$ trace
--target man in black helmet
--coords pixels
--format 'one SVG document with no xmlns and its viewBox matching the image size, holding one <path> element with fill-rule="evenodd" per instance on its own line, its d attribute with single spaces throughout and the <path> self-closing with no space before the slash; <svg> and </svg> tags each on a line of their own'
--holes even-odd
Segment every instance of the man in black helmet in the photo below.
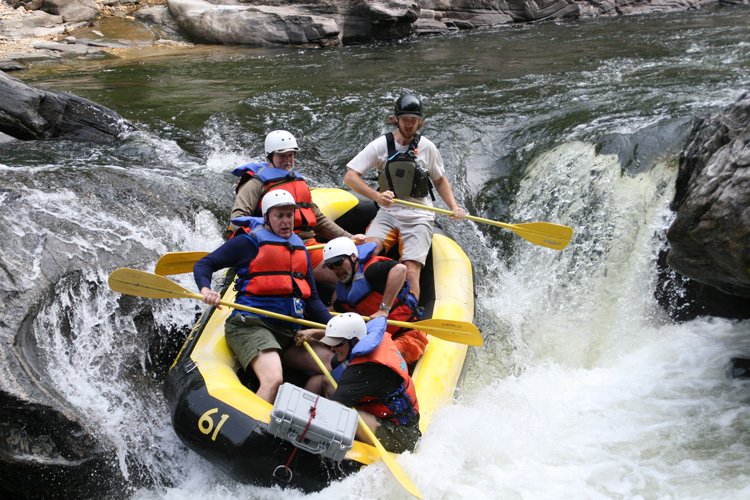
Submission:
<svg viewBox="0 0 750 500">
<path fill-rule="evenodd" d="M 430 211 L 394 204 L 394 198 L 430 206 L 434 199 L 430 182 L 452 212 L 451 219 L 463 219 L 467 213 L 458 205 L 446 176 L 442 158 L 434 143 L 418 134 L 424 122 L 421 100 L 413 94 L 404 94 L 396 100 L 394 113 L 388 120 L 397 127 L 395 131 L 379 137 L 370 143 L 349 162 L 345 182 L 352 190 L 377 202 L 381 208 L 366 233 L 367 241 L 374 241 L 378 243 L 376 254 L 389 249 L 400 235 L 402 245 L 401 259 L 407 268 L 407 279 L 411 285 L 412 292 L 418 299 L 420 293 L 419 278 L 432 242 L 434 214 Z M 372 188 L 363 180 L 363 175 L 374 166 L 379 174 L 379 191 Z"/>
</svg>

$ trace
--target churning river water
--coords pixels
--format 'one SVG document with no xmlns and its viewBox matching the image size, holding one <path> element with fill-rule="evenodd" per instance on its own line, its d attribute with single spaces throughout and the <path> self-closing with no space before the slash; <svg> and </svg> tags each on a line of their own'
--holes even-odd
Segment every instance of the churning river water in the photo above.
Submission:
<svg viewBox="0 0 750 500">
<path fill-rule="evenodd" d="M 372 138 L 388 130 L 385 119 L 397 95 L 408 90 L 422 96 L 428 119 L 423 132 L 441 149 L 457 199 L 474 215 L 507 222 L 549 221 L 574 227 L 572 244 L 562 252 L 535 246 L 500 228 L 437 218 L 471 257 L 476 273 L 477 320 L 486 344 L 472 351 L 460 399 L 439 412 L 415 453 L 400 456 L 398 462 L 428 499 L 750 499 L 750 383 L 724 376 L 730 356 L 750 356 L 750 322 L 706 317 L 677 324 L 656 302 L 656 258 L 665 243 L 679 152 L 695 119 L 728 106 L 750 87 L 750 10 L 745 5 L 703 11 L 515 26 L 406 40 L 398 43 L 325 49 L 205 47 L 130 59 L 41 67 L 15 75 L 30 84 L 69 91 L 114 109 L 141 129 L 115 145 L 29 143 L 1 145 L 0 221 L 25 241 L 12 257 L 19 274 L 40 276 L 40 249 L 54 242 L 60 260 L 79 270 L 54 285 L 56 293 L 43 302 L 34 327 L 49 381 L 116 450 L 134 500 L 408 498 L 381 463 L 315 494 L 257 488 L 232 482 L 182 445 L 172 431 L 159 386 L 170 360 L 158 360 L 144 344 L 144 330 L 156 325 L 178 332 L 190 327 L 200 306 L 190 301 L 154 301 L 152 317 L 123 314 L 105 279 L 118 266 L 151 270 L 159 256 L 170 251 L 209 250 L 219 245 L 233 197 L 232 167 L 260 158 L 264 134 L 278 127 L 294 132 L 301 144 L 296 166 L 320 186 L 341 186 L 346 162 Z M 10 205 L 10 190 L 22 197 Z M 189 275 L 178 280 L 193 289 Z"/>
</svg>

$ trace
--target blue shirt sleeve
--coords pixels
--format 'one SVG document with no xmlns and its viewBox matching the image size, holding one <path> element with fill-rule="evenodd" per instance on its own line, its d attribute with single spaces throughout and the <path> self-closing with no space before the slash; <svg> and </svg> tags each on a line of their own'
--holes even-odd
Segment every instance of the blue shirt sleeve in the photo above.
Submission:
<svg viewBox="0 0 750 500">
<path fill-rule="evenodd" d="M 198 261 L 193 267 L 194 278 L 199 291 L 204 287 L 210 287 L 213 273 L 222 269 L 229 267 L 247 267 L 250 261 L 256 257 L 258 253 L 258 246 L 253 240 L 243 235 L 239 235 L 226 242 L 221 246 L 209 254 Z"/>
</svg>

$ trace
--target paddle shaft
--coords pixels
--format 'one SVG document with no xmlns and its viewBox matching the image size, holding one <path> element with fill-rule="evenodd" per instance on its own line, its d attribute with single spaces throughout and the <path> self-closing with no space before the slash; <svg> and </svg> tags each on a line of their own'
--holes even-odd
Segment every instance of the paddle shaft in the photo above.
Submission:
<svg viewBox="0 0 750 500">
<path fill-rule="evenodd" d="M 429 206 L 398 199 L 393 199 L 393 202 L 402 205 L 426 210 L 451 216 L 454 215 L 453 211 Z M 466 214 L 465 218 L 477 222 L 481 222 L 502 227 L 511 226 L 507 224 Z"/>
<path fill-rule="evenodd" d="M 393 320 L 386 320 L 387 324 L 412 329 L 419 329 L 439 338 L 458 343 L 463 343 L 471 345 L 482 345 L 483 339 L 477 329 L 476 333 L 471 329 L 467 332 L 463 333 L 459 330 L 448 329 L 429 325 L 430 320 L 412 323 Z M 305 326 L 313 328 L 325 329 L 327 325 L 303 319 L 280 314 L 232 302 L 221 300 L 220 304 L 228 307 L 255 314 L 295 323 Z M 185 290 L 193 296 L 191 298 L 199 300 L 203 299 L 202 295 Z M 363 316 L 364 321 L 370 321 L 369 317 Z M 472 327 L 476 328 L 474 325 L 469 323 Z"/>
<path fill-rule="evenodd" d="M 536 222 L 516 224 L 510 224 L 469 215 L 464 217 L 471 221 L 483 223 L 511 230 L 518 235 L 533 244 L 557 250 L 561 250 L 565 248 L 571 240 L 573 233 L 573 229 L 568 226 L 543 222 Z M 396 199 L 392 202 L 402 205 L 452 216 L 453 212 L 448 210 Z"/>
</svg>

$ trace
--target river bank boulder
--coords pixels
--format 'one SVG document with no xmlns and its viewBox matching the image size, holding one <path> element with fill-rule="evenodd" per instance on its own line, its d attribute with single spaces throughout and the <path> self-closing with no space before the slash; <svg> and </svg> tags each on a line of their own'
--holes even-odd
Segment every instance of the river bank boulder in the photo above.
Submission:
<svg viewBox="0 0 750 500">
<path fill-rule="evenodd" d="M 65 92 L 31 86 L 0 71 L 0 133 L 17 139 L 26 140 L 64 139 L 85 142 L 106 143 L 114 141 L 125 132 L 136 129 L 131 123 L 110 109 L 90 101 Z"/>
<path fill-rule="evenodd" d="M 107 56 L 96 45 L 108 46 L 103 39 L 100 45 L 75 38 L 76 30 L 99 23 L 103 17 L 123 16 L 141 23 L 154 33 L 153 44 L 189 41 L 196 43 L 265 46 L 301 45 L 326 46 L 397 40 L 414 35 L 438 34 L 461 30 L 566 18 L 580 18 L 683 11 L 730 3 L 725 0 L 350 0 L 8 0 L 1 0 L 13 8 L 12 15 L 0 15 L 0 41 L 16 42 L 43 38 L 50 42 L 65 41 L 55 46 L 35 47 L 30 43 L 18 50 L 0 48 L 0 70 L 23 69 L 25 63 L 64 57 Z M 91 47 L 84 53 L 69 48 L 77 43 Z M 127 45 L 127 41 L 117 40 L 118 46 Z"/>
<path fill-rule="evenodd" d="M 705 313 L 740 318 L 750 317 L 750 203 L 750 92 L 746 92 L 732 105 L 718 113 L 696 120 L 680 157 L 675 196 L 671 205 L 676 216 L 667 233 L 669 247 L 665 262 L 680 274 L 696 283 L 688 286 L 688 292 L 698 304 L 703 304 Z"/>
</svg>

